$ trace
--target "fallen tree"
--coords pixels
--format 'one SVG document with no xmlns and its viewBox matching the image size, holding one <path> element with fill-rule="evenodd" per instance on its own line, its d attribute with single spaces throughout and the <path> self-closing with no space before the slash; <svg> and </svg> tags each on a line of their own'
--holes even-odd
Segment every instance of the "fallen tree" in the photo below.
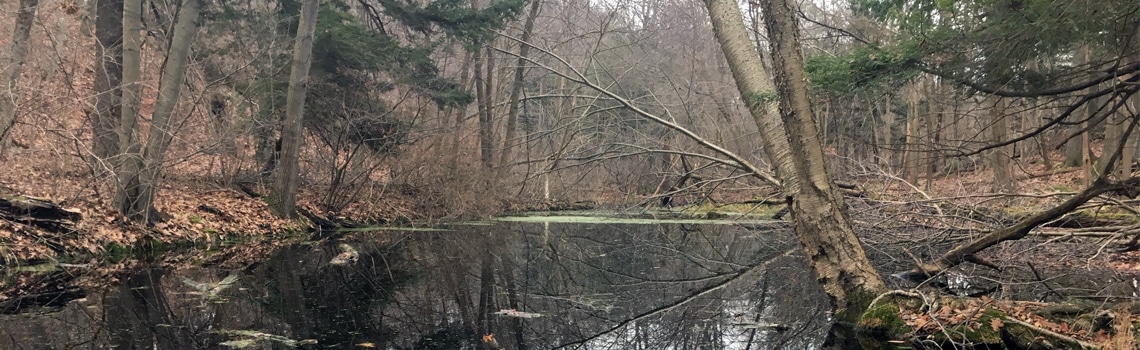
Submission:
<svg viewBox="0 0 1140 350">
<path fill-rule="evenodd" d="M 1024 218 L 1013 225 L 1001 228 L 972 241 L 955 247 L 931 263 L 924 263 L 911 270 L 895 274 L 896 277 L 917 282 L 922 282 L 963 262 L 975 260 L 974 254 L 1002 242 L 1020 239 L 1028 235 L 1033 229 L 1056 219 L 1075 210 L 1085 203 L 1103 194 L 1110 192 L 1128 194 L 1136 193 L 1140 185 L 1140 177 L 1133 176 L 1125 179 L 1114 180 L 1109 177 L 1122 154 L 1125 145 L 1122 141 L 1111 155 L 1101 175 L 1096 178 L 1091 185 L 1059 205 Z M 1124 135 L 1131 135 L 1136 125 L 1136 120 L 1133 120 L 1124 131 Z"/>
<path fill-rule="evenodd" d="M 64 208 L 50 200 L 28 196 L 7 194 L 8 195 L 0 195 L 0 219 L 32 226 L 56 233 L 68 233 L 73 231 L 73 225 L 83 218 L 80 213 Z"/>
</svg>

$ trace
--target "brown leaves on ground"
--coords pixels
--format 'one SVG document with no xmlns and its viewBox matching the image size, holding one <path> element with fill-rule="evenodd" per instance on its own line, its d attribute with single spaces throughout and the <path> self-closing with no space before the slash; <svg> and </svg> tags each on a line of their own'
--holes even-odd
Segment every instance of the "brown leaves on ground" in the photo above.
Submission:
<svg viewBox="0 0 1140 350">
<path fill-rule="evenodd" d="M 1107 263 L 1108 266 L 1118 271 L 1127 272 L 1140 272 L 1140 251 L 1129 251 L 1115 254 L 1112 255 L 1111 261 Z"/>
<path fill-rule="evenodd" d="M 1140 318 L 1123 310 L 1113 311 L 1115 329 L 1096 329 L 1087 325 L 1074 325 L 1062 320 L 1051 320 L 1038 314 L 1042 309 L 1051 304 L 1025 301 L 995 300 L 984 296 L 979 298 L 964 298 L 946 297 L 940 298 L 934 307 L 927 306 L 928 310 L 904 308 L 900 311 L 900 316 L 908 326 L 914 330 L 913 335 L 933 335 L 955 327 L 964 326 L 968 329 L 975 330 L 985 327 L 997 332 L 1009 322 L 1000 318 L 983 318 L 985 311 L 990 308 L 996 309 L 1005 313 L 1007 317 L 1015 319 L 1037 328 L 1046 330 L 1089 343 L 1102 345 L 1106 349 L 1132 349 L 1131 345 L 1123 348 L 1117 346 L 1121 344 L 1133 344 L 1131 327 L 1125 326 L 1140 322 Z"/>
</svg>

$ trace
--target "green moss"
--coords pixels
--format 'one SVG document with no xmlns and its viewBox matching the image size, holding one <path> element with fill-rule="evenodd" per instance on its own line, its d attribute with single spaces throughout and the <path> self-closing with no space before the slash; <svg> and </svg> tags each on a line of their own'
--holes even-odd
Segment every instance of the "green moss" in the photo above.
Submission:
<svg viewBox="0 0 1140 350">
<path fill-rule="evenodd" d="M 756 92 L 752 91 L 748 91 L 743 94 L 744 99 L 749 108 L 753 108 L 758 106 L 762 106 L 768 103 L 778 101 L 779 97 L 776 93 L 772 91 Z"/>
<path fill-rule="evenodd" d="M 191 223 L 195 224 L 199 224 L 204 222 L 204 219 L 200 216 L 193 214 L 188 217 L 188 218 Z"/>
<path fill-rule="evenodd" d="M 898 298 L 890 297 L 880 299 L 876 304 L 867 308 L 858 319 L 857 326 L 857 330 L 861 333 L 879 336 L 884 336 L 896 338 L 900 337 L 913 331 L 900 316 L 900 311 Z M 838 316 L 841 320 L 850 316 L 852 311 L 858 310 L 846 310 Z"/>
<path fill-rule="evenodd" d="M 1006 335 L 1006 342 L 1019 348 L 1032 349 L 1084 349 L 1081 345 L 1066 339 L 1060 339 L 1043 334 L 1038 330 L 1018 323 L 1010 322 L 1006 322 L 1002 330 Z"/>
</svg>

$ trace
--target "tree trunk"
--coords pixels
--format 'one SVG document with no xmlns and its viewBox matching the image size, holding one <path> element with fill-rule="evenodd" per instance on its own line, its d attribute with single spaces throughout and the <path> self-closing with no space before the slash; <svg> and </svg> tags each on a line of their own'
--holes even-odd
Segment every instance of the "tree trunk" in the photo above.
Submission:
<svg viewBox="0 0 1140 350">
<path fill-rule="evenodd" d="M 301 14 L 293 50 L 293 59 L 288 90 L 286 98 L 286 112 L 281 134 L 281 152 L 271 204 L 274 212 L 280 217 L 292 218 L 296 216 L 295 204 L 299 178 L 299 152 L 303 136 L 302 120 L 311 62 L 313 40 L 318 14 L 319 0 L 305 0 L 302 5 Z"/>
<path fill-rule="evenodd" d="M 797 192 L 798 183 L 792 180 L 794 173 L 788 139 L 783 126 L 777 117 L 780 113 L 774 86 L 743 24 L 742 14 L 734 1 L 720 0 L 705 0 L 713 25 L 715 35 L 724 53 L 740 94 L 761 133 L 762 145 L 774 167 L 776 177 L 780 182 L 785 195 L 792 196 Z"/>
<path fill-rule="evenodd" d="M 478 48 L 474 54 L 475 59 L 474 63 L 474 82 L 476 89 L 478 108 L 478 135 L 480 147 L 480 159 L 483 166 L 489 168 L 493 165 L 493 121 L 491 113 L 491 105 L 489 87 L 491 86 L 485 81 L 489 79 L 490 72 L 489 65 L 485 65 L 486 57 L 483 57 L 482 48 Z"/>
<path fill-rule="evenodd" d="M 726 54 L 740 90 L 762 130 L 775 129 L 780 136 L 765 140 L 766 150 L 773 159 L 786 161 L 783 166 L 776 166 L 786 188 L 795 188 L 792 208 L 796 224 L 795 230 L 817 278 L 830 298 L 842 321 L 853 321 L 877 293 L 887 288 L 867 258 L 851 228 L 842 198 L 828 176 L 818 130 L 813 117 L 807 88 L 795 9 L 785 0 L 761 1 L 771 44 L 776 85 L 772 85 L 751 46 L 736 2 L 729 0 L 706 0 L 717 38 Z M 778 97 L 778 112 L 784 125 L 766 108 Z M 762 136 L 773 135 L 767 132 Z"/>
<path fill-rule="evenodd" d="M 1038 151 L 1042 159 L 1044 171 L 1052 171 L 1055 167 L 1050 155 L 1049 143 L 1049 139 L 1044 132 L 1042 135 L 1038 135 L 1035 139 L 1038 147 Z M 1046 121 L 1044 117 L 1045 113 L 1042 107 L 1037 107 L 1030 112 L 1032 120 L 1034 120 L 1033 127 L 1037 128 L 1043 125 Z M 1056 133 L 1049 133 L 1049 135 L 1056 135 Z"/>
<path fill-rule="evenodd" d="M 908 105 L 906 118 L 905 137 L 905 147 L 903 159 L 903 166 L 906 181 L 913 185 L 918 186 L 918 180 L 919 167 L 918 156 L 918 138 L 919 118 L 918 105 L 919 101 L 918 90 L 918 81 L 907 87 L 909 88 L 907 103 Z"/>
<path fill-rule="evenodd" d="M 893 148 L 893 141 L 892 128 L 896 116 L 893 111 L 893 106 L 890 94 L 884 97 L 883 107 L 884 109 L 881 114 L 879 152 L 880 152 L 879 163 L 884 171 L 890 172 L 892 168 Z"/>
<path fill-rule="evenodd" d="M 776 85 L 780 103 L 780 113 L 789 139 L 799 191 L 796 195 L 793 205 L 797 233 L 818 279 L 840 312 L 839 319 L 852 322 L 867 306 L 876 293 L 886 290 L 885 284 L 868 259 L 851 227 L 842 195 L 834 185 L 828 174 L 827 167 L 812 111 L 799 36 L 799 25 L 795 3 L 785 0 L 761 1 L 770 41 Z M 853 311 L 844 317 L 843 310 Z"/>
<path fill-rule="evenodd" d="M 138 117 L 141 100 L 141 49 L 142 39 L 140 35 L 142 10 L 142 0 L 125 0 L 123 11 L 123 47 L 122 94 L 121 98 L 122 110 L 119 126 L 118 138 L 123 158 L 115 163 L 117 188 L 114 200 L 115 207 L 122 213 L 131 213 L 134 200 L 141 195 L 139 174 L 144 165 L 141 150 L 141 141 L 138 132 Z"/>
<path fill-rule="evenodd" d="M 466 117 L 467 106 L 451 106 L 450 110 L 454 124 L 451 149 L 451 169 L 458 169 L 458 164 L 460 157 L 460 148 L 463 138 L 463 127 Z M 474 58 L 473 53 L 468 52 L 465 57 L 460 69 L 460 84 L 465 90 L 469 88 L 472 62 Z"/>
<path fill-rule="evenodd" d="M 498 348 L 498 346 L 492 346 L 494 339 L 493 334 L 495 330 L 495 321 L 491 316 L 494 306 L 495 285 L 492 262 L 492 253 L 488 250 L 483 256 L 480 275 L 480 290 L 477 319 L 478 333 L 483 341 L 479 343 L 478 349 L 491 349 Z"/>
<path fill-rule="evenodd" d="M 505 166 L 510 162 L 511 154 L 515 141 L 520 99 L 524 78 L 525 68 L 527 64 L 526 57 L 528 57 L 530 47 L 529 44 L 535 21 L 540 10 L 541 0 L 532 0 L 531 7 L 522 32 L 519 53 L 519 57 L 516 62 L 515 73 L 509 100 L 508 115 L 503 145 L 500 157 L 500 165 Z"/>
<path fill-rule="evenodd" d="M 1108 161 L 1108 154 L 1112 153 L 1112 150 L 1126 141 L 1124 134 L 1122 130 L 1127 127 L 1127 117 L 1124 116 L 1123 111 L 1114 111 L 1105 118 L 1105 140 L 1104 149 L 1101 150 L 1099 159 L 1097 158 L 1096 172 L 1092 177 L 1098 177 L 1103 173 L 1113 172 L 1113 169 L 1107 169 Z M 1117 167 L 1125 164 L 1122 162 L 1117 162 Z M 1126 155 L 1132 155 L 1131 153 Z"/>
<path fill-rule="evenodd" d="M 937 148 L 941 138 L 940 136 L 942 112 L 935 109 L 940 107 L 935 105 L 934 100 L 928 98 L 926 117 L 926 129 L 928 146 L 926 148 L 926 181 L 925 190 L 930 191 L 937 177 L 938 165 Z M 924 86 L 925 92 L 925 96 L 931 96 L 937 93 L 937 86 L 933 79 L 928 79 Z"/>
<path fill-rule="evenodd" d="M 1007 145 L 993 149 L 990 154 L 990 164 L 994 174 L 993 183 L 993 192 L 1006 193 L 1016 190 L 1016 186 L 1011 171 L 1010 163 L 1012 146 Z M 989 95 L 986 99 L 985 105 L 990 106 L 991 124 L 989 128 L 990 134 L 990 142 L 994 144 L 1005 142 L 1008 136 L 1009 126 L 1007 116 L 1005 115 L 1007 102 L 999 96 Z"/>
<path fill-rule="evenodd" d="M 1090 162 L 1089 155 L 1089 133 L 1086 131 L 1089 125 L 1087 121 L 1091 120 L 1096 110 L 1094 100 L 1088 101 L 1084 107 L 1085 115 L 1080 115 L 1082 122 L 1069 128 L 1071 134 L 1067 142 L 1064 165 L 1069 166 L 1077 166 L 1081 167 L 1081 182 L 1083 186 L 1089 186 L 1091 173 L 1088 164 Z M 1083 45 L 1076 53 L 1076 59 L 1086 63 L 1091 60 L 1091 51 L 1087 45 Z M 1093 91 L 1096 87 L 1090 87 L 1087 91 Z M 1071 136 L 1076 133 L 1080 135 Z"/>
<path fill-rule="evenodd" d="M 101 162 L 118 154 L 121 150 L 118 141 L 120 110 L 120 88 L 122 76 L 121 55 L 121 45 L 123 25 L 123 0 L 97 0 L 96 9 L 96 26 L 95 33 L 96 39 L 94 77 L 94 109 L 92 113 L 93 137 L 93 153 L 96 158 L 94 162 Z M 106 165 L 97 164 L 97 169 L 107 169 Z"/>
<path fill-rule="evenodd" d="M 126 193 L 124 206 L 129 209 L 122 213 L 135 222 L 153 223 L 158 220 L 154 207 L 154 198 L 157 191 L 166 150 L 172 138 L 170 118 L 178 102 L 189 58 L 190 45 L 194 39 L 197 29 L 200 0 L 187 0 L 183 4 L 179 12 L 160 80 L 146 146 L 143 156 L 144 163 L 138 174 L 137 193 Z"/>
<path fill-rule="evenodd" d="M 10 59 L 4 67 L 3 74 L 0 81 L 4 85 L 0 91 L 0 154 L 6 145 L 11 130 L 15 123 L 16 116 L 15 112 L 19 93 L 17 88 L 21 72 L 29 46 L 30 31 L 38 4 L 38 0 L 20 0 L 19 8 L 16 16 L 15 29 L 9 48 L 10 54 Z"/>
</svg>

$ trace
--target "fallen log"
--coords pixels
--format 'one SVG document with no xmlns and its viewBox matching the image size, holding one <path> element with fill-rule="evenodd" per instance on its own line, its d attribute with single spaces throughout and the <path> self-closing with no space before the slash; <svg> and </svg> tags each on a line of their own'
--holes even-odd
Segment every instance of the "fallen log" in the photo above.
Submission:
<svg viewBox="0 0 1140 350">
<path fill-rule="evenodd" d="M 1120 181 L 1112 181 L 1102 176 L 1087 188 L 1055 207 L 1031 215 L 1010 226 L 995 230 L 970 242 L 955 247 L 940 257 L 930 263 L 923 264 L 911 270 L 894 274 L 897 277 L 916 282 L 921 282 L 963 262 L 967 261 L 968 257 L 982 250 L 1004 241 L 1015 240 L 1023 238 L 1036 228 L 1078 208 L 1082 204 L 1104 193 L 1140 186 L 1140 177 L 1133 177 Z"/>
<path fill-rule="evenodd" d="M 21 195 L 0 195 L 0 219 L 29 225 L 53 232 L 62 233 L 72 231 L 72 226 L 82 218 L 79 212 L 61 207 L 57 204 L 45 199 Z"/>
</svg>

